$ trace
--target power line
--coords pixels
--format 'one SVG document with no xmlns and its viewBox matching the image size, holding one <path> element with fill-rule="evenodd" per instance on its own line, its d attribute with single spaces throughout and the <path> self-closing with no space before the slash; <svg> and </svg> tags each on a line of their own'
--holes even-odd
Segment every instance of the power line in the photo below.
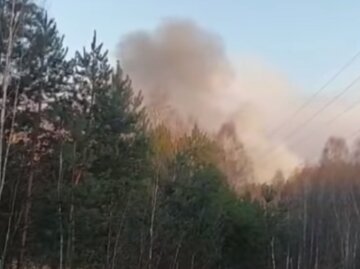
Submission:
<svg viewBox="0 0 360 269">
<path fill-rule="evenodd" d="M 360 128 L 357 129 L 348 136 L 344 136 L 344 139 L 348 140 L 346 141 L 352 140 L 356 138 L 357 139 L 359 139 L 360 137 L 356 137 L 360 135 Z M 278 146 L 276 147 L 275 147 L 273 151 L 271 152 L 278 155 L 278 151 L 282 148 Z M 265 161 L 266 159 L 267 161 L 270 157 L 270 155 L 266 155 Z M 305 143 L 310 140 L 307 139 L 303 140 L 304 143 L 305 141 Z"/>
<path fill-rule="evenodd" d="M 348 139 L 352 139 L 356 137 L 355 136 L 359 135 L 360 133 L 360 128 L 358 129 L 349 136 Z"/>
<path fill-rule="evenodd" d="M 360 104 L 360 100 L 357 101 L 349 106 L 344 110 L 328 121 L 325 123 L 331 125 L 333 123 L 339 118 L 345 114 L 349 112 L 359 105 Z"/>
<path fill-rule="evenodd" d="M 300 130 L 301 128 L 305 126 L 313 120 L 325 110 L 338 100 L 338 99 L 349 91 L 360 79 L 360 75 L 353 80 L 339 93 L 331 99 L 322 107 L 318 110 L 309 118 L 301 124 L 286 136 L 285 137 L 284 139 L 287 139 L 296 134 L 296 132 Z"/>
<path fill-rule="evenodd" d="M 359 105 L 360 104 L 360 100 L 358 100 L 354 103 L 353 103 L 347 107 L 344 110 L 337 114 L 331 119 L 324 124 L 330 126 L 331 125 L 336 122 L 337 118 L 338 119 L 345 114 L 349 112 Z M 355 85 L 358 80 L 359 82 L 359 77 L 357 77 L 343 90 L 350 88 Z M 360 133 L 360 129 L 355 132 L 354 131 L 354 135 Z M 307 140 L 311 135 L 311 134 L 307 136 L 302 140 Z M 339 95 L 344 92 L 344 91 L 339 94 Z M 300 142 L 300 140 L 297 141 Z M 352 137 L 351 135 L 350 138 Z"/>
<path fill-rule="evenodd" d="M 299 130 L 308 124 L 324 111 L 326 109 L 332 105 L 334 103 L 342 96 L 348 92 L 359 80 L 360 82 L 360 75 L 358 75 L 355 79 L 350 82 L 345 88 L 331 99 L 323 106 L 312 115 L 311 116 L 311 117 L 304 121 L 289 133 L 282 139 L 286 140 L 290 138 L 296 134 Z M 269 150 L 269 156 L 273 151 L 278 149 L 278 146 Z"/>
<path fill-rule="evenodd" d="M 285 127 L 288 123 L 288 121 L 292 120 L 294 118 L 303 110 L 310 104 L 312 103 L 313 99 L 326 89 L 333 81 L 337 78 L 350 66 L 351 66 L 360 55 L 360 51 L 359 51 L 353 55 L 350 59 L 350 60 L 345 63 L 339 70 L 324 83 L 318 90 L 299 107 L 298 108 L 292 115 L 285 120 L 283 122 L 270 132 L 269 136 L 271 137 L 272 136 Z"/>
<path fill-rule="evenodd" d="M 303 110 L 310 104 L 311 104 L 314 98 L 322 92 L 335 80 L 350 66 L 351 66 L 360 55 L 360 51 L 358 51 L 332 76 L 328 80 L 309 98 L 286 120 L 276 128 L 270 132 L 269 137 L 273 136 L 277 132 L 287 125 L 288 121 L 294 118 Z M 327 108 L 335 102 L 343 95 L 351 89 L 360 79 L 360 74 L 346 87 L 338 94 L 328 102 L 319 110 L 314 113 L 310 118 L 305 121 L 286 136 L 284 139 L 289 139 L 294 135 L 303 127 L 313 120 Z M 281 148 L 278 146 L 273 146 L 267 151 L 270 156 L 273 151 L 275 151 Z M 347 111 L 340 113 L 342 114 L 346 113 L 354 107 L 349 108 L 345 110 Z M 336 119 L 342 115 L 337 115 L 332 121 Z M 360 134 L 360 128 L 359 131 Z"/>
</svg>

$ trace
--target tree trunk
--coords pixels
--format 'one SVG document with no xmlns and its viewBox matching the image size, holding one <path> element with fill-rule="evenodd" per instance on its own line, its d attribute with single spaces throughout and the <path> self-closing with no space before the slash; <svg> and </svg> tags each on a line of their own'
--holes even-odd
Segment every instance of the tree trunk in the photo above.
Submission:
<svg viewBox="0 0 360 269">
<path fill-rule="evenodd" d="M 130 195 L 129 195 L 126 200 L 125 208 L 124 209 L 122 213 L 121 219 L 119 225 L 119 227 L 117 231 L 114 245 L 112 259 L 111 265 L 111 269 L 115 269 L 116 260 L 118 252 L 119 247 L 119 243 L 121 235 L 122 230 L 124 225 L 125 217 L 127 213 L 128 207 L 129 207 Z"/>
<path fill-rule="evenodd" d="M 184 235 L 182 235 L 177 246 L 174 259 L 172 269 L 175 269 L 176 268 L 178 256 L 181 248 Z"/>
<path fill-rule="evenodd" d="M 276 269 L 276 265 L 275 254 L 275 249 L 274 245 L 275 241 L 274 243 L 275 240 L 274 237 L 272 237 L 271 242 L 271 251 L 272 267 L 274 269 Z"/>
<path fill-rule="evenodd" d="M 6 178 L 5 175 L 4 163 L 6 163 L 7 156 L 3 156 L 4 154 L 4 149 L 5 127 L 5 122 L 7 107 L 7 103 L 8 87 L 11 79 L 10 75 L 11 67 L 11 58 L 13 50 L 14 40 L 15 35 L 16 31 L 16 25 L 17 25 L 15 9 L 15 0 L 13 0 L 12 3 L 11 19 L 10 20 L 8 40 L 7 49 L 5 59 L 5 64 L 3 76 L 2 81 L 2 97 L 0 107 L 0 167 L 0 201 L 1 201 L 3 190 L 5 183 Z"/>
<path fill-rule="evenodd" d="M 148 269 L 151 269 L 152 267 L 153 249 L 154 237 L 153 239 L 154 224 L 156 211 L 157 203 L 158 184 L 159 179 L 159 175 L 156 176 L 155 184 L 153 192 L 152 203 L 151 220 L 149 230 L 150 242 L 148 258 Z"/>
<path fill-rule="evenodd" d="M 24 268 L 26 246 L 27 242 L 27 238 L 29 225 L 30 214 L 32 203 L 32 190 L 33 184 L 34 172 L 33 167 L 31 167 L 30 172 L 30 174 L 28 180 L 25 209 L 24 216 L 24 225 L 21 238 L 21 243 L 20 258 L 19 262 L 20 266 L 20 269 Z"/>
<path fill-rule="evenodd" d="M 16 184 L 11 204 L 11 210 L 10 215 L 8 221 L 7 229 L 3 250 L 1 257 L 0 265 L 0 269 L 4 269 L 6 264 L 6 260 L 7 250 L 9 242 L 11 230 L 12 230 L 14 215 L 16 198 L 17 196 L 18 186 L 20 181 L 18 179 Z"/>
<path fill-rule="evenodd" d="M 62 188 L 63 170 L 63 162 L 62 147 L 61 149 L 59 159 L 59 167 L 58 182 L 57 186 L 58 200 L 58 208 L 59 228 L 59 232 L 60 230 L 59 239 L 60 246 L 59 249 L 59 269 L 63 269 L 63 265 L 64 263 L 63 259 L 64 243 L 63 225 L 62 214 L 61 195 Z"/>
</svg>

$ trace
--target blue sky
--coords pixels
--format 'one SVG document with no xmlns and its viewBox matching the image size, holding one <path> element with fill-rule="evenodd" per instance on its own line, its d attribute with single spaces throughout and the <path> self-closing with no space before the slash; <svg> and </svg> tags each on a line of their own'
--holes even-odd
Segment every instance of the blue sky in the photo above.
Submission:
<svg viewBox="0 0 360 269">
<path fill-rule="evenodd" d="M 99 37 L 110 51 L 114 49 L 122 36 L 129 32 L 141 29 L 151 29 L 155 27 L 165 18 L 169 17 L 191 19 L 208 30 L 217 33 L 222 39 L 229 56 L 235 55 L 255 57 L 275 68 L 282 73 L 294 84 L 308 93 L 314 91 L 332 75 L 345 62 L 360 49 L 360 1 L 352 0 L 345 1 L 333 0 L 304 0 L 300 1 L 280 0 L 184 0 L 176 1 L 162 0 L 47 0 L 45 4 L 51 16 L 55 17 L 60 30 L 66 37 L 65 42 L 71 52 L 82 47 L 90 42 L 93 30 L 96 29 Z M 360 71 L 360 59 L 344 75 L 338 82 L 332 85 L 333 89 L 341 87 Z"/>
</svg>

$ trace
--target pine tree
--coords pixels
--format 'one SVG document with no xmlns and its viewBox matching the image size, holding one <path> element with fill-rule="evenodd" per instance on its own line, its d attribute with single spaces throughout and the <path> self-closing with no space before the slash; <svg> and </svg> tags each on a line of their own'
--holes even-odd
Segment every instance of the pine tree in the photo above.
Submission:
<svg viewBox="0 0 360 269">
<path fill-rule="evenodd" d="M 50 167 L 52 158 L 55 129 L 50 117 L 53 103 L 62 93 L 67 84 L 69 77 L 69 63 L 65 60 L 66 50 L 63 46 L 63 38 L 59 36 L 55 22 L 47 17 L 46 12 L 31 1 L 10 0 L 1 2 L 3 8 L 0 18 L 5 27 L 1 27 L 0 42 L 0 60 L 5 59 L 3 49 L 9 41 L 8 37 L 11 26 L 11 12 L 16 13 L 14 27 L 12 52 L 10 58 L 11 68 L 8 72 L 7 86 L 2 80 L 2 100 L 6 105 L 5 118 L 2 122 L 5 128 L 4 135 L 1 141 L 5 147 L 1 154 L 5 156 L 2 166 L 7 168 L 5 178 L 5 169 L 2 169 L 3 173 L 5 190 L 4 194 L 6 198 L 0 201 L 2 208 L 9 208 L 9 223 L 5 226 L 6 234 L 11 234 L 12 241 L 5 239 L 5 244 L 3 248 L 3 262 L 6 262 L 6 253 L 10 252 L 13 257 L 17 256 L 20 267 L 25 266 L 27 256 L 31 255 L 29 246 L 29 237 L 33 238 L 32 230 L 33 198 L 40 196 L 42 191 L 50 182 L 53 177 Z M 2 69 L 6 75 L 6 62 L 1 62 Z M 20 223 L 21 229 L 14 229 L 14 222 Z M 5 201 L 15 201 L 6 205 Z"/>
<path fill-rule="evenodd" d="M 124 77 L 119 65 L 114 73 L 108 62 L 107 53 L 102 51 L 102 44 L 98 44 L 95 33 L 89 52 L 85 48 L 82 53 L 76 52 L 74 64 L 74 84 L 67 99 L 57 103 L 57 107 L 64 131 L 68 137 L 62 147 L 64 151 L 64 167 L 65 183 L 70 193 L 64 194 L 67 200 L 63 201 L 63 209 L 69 214 L 62 217 L 66 229 L 65 258 L 67 266 L 82 265 L 91 261 L 95 267 L 104 265 L 115 266 L 118 255 L 118 247 L 119 235 L 124 227 L 119 228 L 119 223 L 123 222 L 124 204 L 132 203 L 130 194 L 144 177 L 148 153 L 146 129 L 146 121 L 143 108 L 141 95 L 135 95 L 128 77 Z M 54 208 L 56 203 L 50 202 Z"/>
</svg>

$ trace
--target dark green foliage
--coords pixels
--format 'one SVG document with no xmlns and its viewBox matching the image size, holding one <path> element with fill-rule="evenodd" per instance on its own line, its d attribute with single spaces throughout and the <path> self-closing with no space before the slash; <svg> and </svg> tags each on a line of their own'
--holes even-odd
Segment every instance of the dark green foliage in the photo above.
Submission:
<svg viewBox="0 0 360 269">
<path fill-rule="evenodd" d="M 222 231 L 223 240 L 222 255 L 222 261 L 225 268 L 261 268 L 266 267 L 267 262 L 265 258 L 267 256 L 268 238 L 265 215 L 263 209 L 258 205 L 250 203 L 247 201 L 232 201 L 231 204 L 228 204 L 224 215 L 224 223 Z"/>
<path fill-rule="evenodd" d="M 71 59 L 66 58 L 67 50 L 53 20 L 48 17 L 45 11 L 29 0 L 0 0 L 0 75 L 4 74 L 12 6 L 20 18 L 10 59 L 11 65 L 10 80 L 6 102 L 1 102 L 6 107 L 5 128 L 3 140 L 6 149 L 0 154 L 7 155 L 5 185 L 0 202 L 0 265 L 9 268 L 12 264 L 21 269 L 46 265 L 52 268 L 147 269 L 203 269 L 332 268 L 354 269 L 360 264 L 358 252 L 359 230 L 359 185 L 356 180 L 359 173 L 359 161 L 350 161 L 344 141 L 333 139 L 327 144 L 322 162 L 319 166 L 306 168 L 287 182 L 279 171 L 273 185 L 243 185 L 251 173 L 243 145 L 238 141 L 232 126 L 227 126 L 220 137 L 209 136 L 195 125 L 192 132 L 174 135 L 165 125 L 150 127 L 147 123 L 147 115 L 142 103 L 142 96 L 133 90 L 130 78 L 124 75 L 119 63 L 114 69 L 109 63 L 108 54 L 98 42 L 95 34 L 89 49 L 85 48 Z M 227 138 L 231 140 L 227 148 L 223 148 Z M 240 195 L 233 191 L 243 192 L 247 195 Z M 0 79 L 1 91 L 4 79 Z"/>
</svg>

